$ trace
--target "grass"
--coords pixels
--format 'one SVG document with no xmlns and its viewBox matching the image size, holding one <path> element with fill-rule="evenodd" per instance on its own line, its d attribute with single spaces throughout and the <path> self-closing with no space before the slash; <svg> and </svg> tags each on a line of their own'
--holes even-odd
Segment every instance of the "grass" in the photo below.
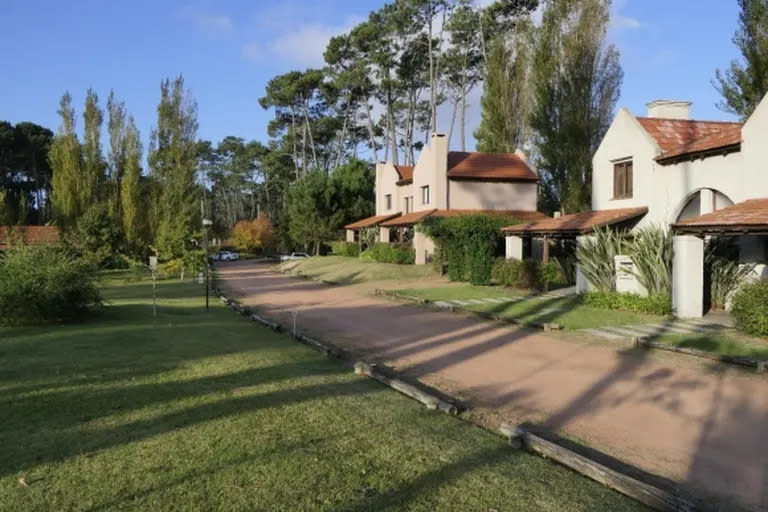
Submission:
<svg viewBox="0 0 768 512">
<path fill-rule="evenodd" d="M 748 336 L 731 330 L 714 333 L 700 334 L 665 334 L 651 338 L 653 341 L 680 347 L 705 351 L 735 357 L 742 357 L 759 360 L 768 360 L 768 340 Z"/>
<path fill-rule="evenodd" d="M 582 304 L 579 296 L 572 295 L 560 298 L 534 299 L 516 302 L 476 304 L 461 307 L 470 311 L 493 313 L 508 319 L 527 322 L 556 323 L 570 330 L 609 326 L 616 326 L 657 321 L 659 317 L 621 311 L 599 309 Z M 403 294 L 435 301 L 468 300 L 472 299 L 513 297 L 523 295 L 517 290 L 494 286 L 479 286 L 465 285 L 455 287 L 412 289 L 398 290 Z"/>
<path fill-rule="evenodd" d="M 356 284 L 375 281 L 413 279 L 437 275 L 430 265 L 402 265 L 371 262 L 352 257 L 336 256 L 324 256 L 320 257 L 313 257 L 295 262 L 284 264 L 282 268 L 290 268 L 292 274 L 299 274 L 334 284 Z"/>
<path fill-rule="evenodd" d="M 113 272 L 104 283 L 104 295 L 110 304 L 93 312 L 85 324 L 0 329 L 0 510 L 134 510 L 433 511 L 533 511 L 642 510 L 640 505 L 547 460 L 509 449 L 502 439 L 458 419 L 430 410 L 286 338 L 256 325 L 216 303 L 205 313 L 200 286 L 171 280 L 158 282 L 158 318 L 151 317 L 151 282 L 124 282 L 125 275 Z"/>
</svg>

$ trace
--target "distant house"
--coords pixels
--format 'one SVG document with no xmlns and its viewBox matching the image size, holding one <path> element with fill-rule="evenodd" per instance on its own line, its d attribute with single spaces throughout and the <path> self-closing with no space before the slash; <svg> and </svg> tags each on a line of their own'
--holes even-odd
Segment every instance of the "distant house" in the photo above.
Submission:
<svg viewBox="0 0 768 512">
<path fill-rule="evenodd" d="M 703 243 L 706 236 L 715 235 L 737 237 L 741 262 L 757 263 L 756 272 L 765 277 L 768 258 L 768 119 L 768 95 L 745 123 L 696 120 L 690 118 L 690 102 L 662 100 L 649 103 L 647 116 L 639 117 L 623 108 L 618 112 L 593 158 L 592 211 L 507 228 L 507 257 L 522 257 L 522 239 L 528 237 L 548 238 L 589 236 L 597 226 L 619 226 L 633 230 L 653 225 L 671 226 L 675 234 L 673 301 L 679 315 L 695 317 L 704 314 L 704 282 Z M 577 284 L 580 291 L 588 288 L 583 279 Z M 629 286 L 626 291 L 643 291 Z"/>
<path fill-rule="evenodd" d="M 8 249 L 11 246 L 20 243 L 27 245 L 58 245 L 60 242 L 60 233 L 58 227 L 54 226 L 0 226 L 0 251 Z"/>
<path fill-rule="evenodd" d="M 428 217 L 442 217 L 477 214 L 501 215 L 518 218 L 525 221 L 547 218 L 536 210 L 537 198 L 538 176 L 526 161 L 522 153 L 449 152 L 447 138 L 441 134 L 433 134 L 430 145 L 424 147 L 415 166 L 405 166 L 382 163 L 376 164 L 376 215 L 345 226 L 348 241 L 354 241 L 358 232 L 363 229 L 378 227 L 380 241 L 387 242 L 403 239 L 405 233 L 412 238 L 418 264 L 428 263 L 434 250 L 434 243 L 427 236 L 411 228 Z"/>
</svg>

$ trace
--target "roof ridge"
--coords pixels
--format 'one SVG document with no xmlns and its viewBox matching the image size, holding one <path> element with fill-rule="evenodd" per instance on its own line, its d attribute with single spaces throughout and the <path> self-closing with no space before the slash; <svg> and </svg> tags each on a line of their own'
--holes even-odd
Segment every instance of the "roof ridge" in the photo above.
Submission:
<svg viewBox="0 0 768 512">
<path fill-rule="evenodd" d="M 737 121 L 708 120 L 704 119 L 689 119 L 667 118 L 656 117 L 642 116 L 635 116 L 636 119 L 641 120 L 650 120 L 683 122 L 696 123 L 720 124 L 729 125 L 737 125 L 742 126 L 746 123 Z"/>
</svg>

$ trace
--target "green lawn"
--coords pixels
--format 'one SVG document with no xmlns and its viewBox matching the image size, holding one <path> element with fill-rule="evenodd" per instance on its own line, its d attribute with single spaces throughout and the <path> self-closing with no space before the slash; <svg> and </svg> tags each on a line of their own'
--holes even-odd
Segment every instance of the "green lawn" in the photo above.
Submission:
<svg viewBox="0 0 768 512">
<path fill-rule="evenodd" d="M 314 279 L 336 284 L 355 284 L 374 281 L 412 279 L 436 275 L 430 265 L 403 265 L 389 264 L 365 261 L 358 258 L 339 256 L 318 256 L 295 262 L 284 263 L 282 268 L 291 268 L 290 273 L 296 275 L 301 274 Z"/>
<path fill-rule="evenodd" d="M 556 323 L 567 329 L 580 329 L 604 326 L 615 326 L 658 321 L 659 317 L 628 312 L 600 309 L 582 304 L 578 296 L 572 295 L 567 297 L 547 299 L 534 299 L 512 303 L 492 303 L 460 306 L 466 310 L 492 313 L 511 320 L 527 322 Z M 469 300 L 471 299 L 513 297 L 523 294 L 513 289 L 495 286 L 477 286 L 467 285 L 454 287 L 397 290 L 402 294 L 434 301 Z"/>
<path fill-rule="evenodd" d="M 650 338 L 654 341 L 681 347 L 706 351 L 734 357 L 744 357 L 759 360 L 768 360 L 768 340 L 747 336 L 736 331 L 729 330 L 710 334 L 665 334 L 661 336 Z"/>
<path fill-rule="evenodd" d="M 208 314 L 203 309 L 200 287 L 166 280 L 158 284 L 158 319 L 152 319 L 150 282 L 123 283 L 120 274 L 111 274 L 103 292 L 110 304 L 93 313 L 86 324 L 0 329 L 0 510 L 36 510 L 176 510 L 391 511 L 396 510 L 511 511 L 642 510 L 638 504 L 549 461 L 510 449 L 502 439 L 445 414 L 427 411 L 423 406 L 373 381 L 354 375 L 350 368 L 246 320 L 215 302 Z"/>
</svg>

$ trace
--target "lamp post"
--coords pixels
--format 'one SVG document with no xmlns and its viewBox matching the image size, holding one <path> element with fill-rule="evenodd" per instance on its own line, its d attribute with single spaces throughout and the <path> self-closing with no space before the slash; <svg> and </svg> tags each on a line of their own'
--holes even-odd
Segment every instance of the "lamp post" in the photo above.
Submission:
<svg viewBox="0 0 768 512">
<path fill-rule="evenodd" d="M 208 228 L 213 224 L 212 220 L 203 218 L 202 222 L 204 259 L 205 271 L 205 287 L 206 311 L 210 310 L 209 309 L 209 266 L 210 264 L 208 258 Z"/>
</svg>

